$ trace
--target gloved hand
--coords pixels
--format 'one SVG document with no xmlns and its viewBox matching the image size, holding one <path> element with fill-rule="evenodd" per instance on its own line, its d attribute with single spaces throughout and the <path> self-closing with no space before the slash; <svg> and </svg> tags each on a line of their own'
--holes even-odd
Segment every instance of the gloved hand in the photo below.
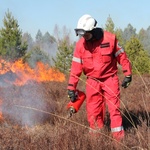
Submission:
<svg viewBox="0 0 150 150">
<path fill-rule="evenodd" d="M 132 80 L 132 76 L 126 76 L 123 81 L 122 83 L 122 87 L 127 88 Z"/>
<path fill-rule="evenodd" d="M 70 98 L 71 102 L 75 102 L 77 96 L 76 95 L 74 90 L 68 90 L 68 97 Z"/>
</svg>

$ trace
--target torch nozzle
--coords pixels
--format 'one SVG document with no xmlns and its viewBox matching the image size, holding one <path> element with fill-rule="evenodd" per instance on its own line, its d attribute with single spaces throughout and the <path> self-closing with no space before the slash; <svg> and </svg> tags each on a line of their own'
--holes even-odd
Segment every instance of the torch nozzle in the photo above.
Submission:
<svg viewBox="0 0 150 150">
<path fill-rule="evenodd" d="M 72 107 L 70 107 L 69 112 L 69 117 L 70 117 L 76 112 L 74 108 Z"/>
</svg>

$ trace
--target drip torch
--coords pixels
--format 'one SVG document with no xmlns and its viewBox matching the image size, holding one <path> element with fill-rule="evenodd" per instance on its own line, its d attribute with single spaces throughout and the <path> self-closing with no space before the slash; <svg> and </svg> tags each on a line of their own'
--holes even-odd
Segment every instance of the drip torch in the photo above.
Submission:
<svg viewBox="0 0 150 150">
<path fill-rule="evenodd" d="M 84 101 L 86 97 L 85 93 L 81 91 L 77 90 L 76 91 L 75 93 L 77 98 L 75 102 L 71 102 L 71 101 L 67 104 L 67 108 L 69 111 L 69 117 L 71 117 L 74 113 L 78 112 L 79 109 Z"/>
</svg>

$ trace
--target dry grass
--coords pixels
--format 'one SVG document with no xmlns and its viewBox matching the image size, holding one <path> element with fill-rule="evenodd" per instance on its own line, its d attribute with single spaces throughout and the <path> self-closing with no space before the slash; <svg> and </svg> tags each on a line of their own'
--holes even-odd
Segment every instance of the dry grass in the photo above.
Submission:
<svg viewBox="0 0 150 150">
<path fill-rule="evenodd" d="M 31 82 L 21 87 L 13 85 L 1 86 L 0 93 L 0 97 L 3 101 L 3 113 L 4 121 L 1 121 L 0 126 L 0 150 L 117 150 L 149 150 L 150 148 L 150 92 L 149 94 L 150 83 L 149 79 L 150 77 L 145 75 L 141 77 L 137 76 L 134 76 L 132 84 L 126 89 L 121 89 L 121 98 L 122 102 L 121 107 L 123 119 L 123 125 L 125 129 L 125 137 L 123 141 L 119 142 L 116 141 L 111 137 L 109 125 L 110 121 L 108 112 L 106 115 L 105 126 L 103 130 L 97 136 L 93 136 L 89 135 L 88 130 L 89 130 L 86 116 L 85 103 L 82 106 L 78 113 L 77 113 L 71 118 L 67 120 L 67 113 L 66 106 L 68 102 L 66 87 L 67 87 L 67 82 L 62 83 L 58 82 L 41 83 Z M 84 83 L 80 81 L 79 86 L 80 89 L 84 89 Z M 121 81 L 124 76 L 120 76 Z"/>
</svg>

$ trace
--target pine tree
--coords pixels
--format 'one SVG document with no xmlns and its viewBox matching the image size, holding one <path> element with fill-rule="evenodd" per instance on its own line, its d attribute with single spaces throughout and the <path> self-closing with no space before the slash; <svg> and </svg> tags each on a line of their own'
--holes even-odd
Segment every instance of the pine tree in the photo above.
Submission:
<svg viewBox="0 0 150 150">
<path fill-rule="evenodd" d="M 114 30 L 115 26 L 113 21 L 111 17 L 109 16 L 107 19 L 105 26 L 105 30 L 109 32 L 114 33 Z"/>
<path fill-rule="evenodd" d="M 30 36 L 32 35 L 27 32 L 25 32 L 22 36 L 22 41 L 25 43 L 27 43 L 28 47 L 27 51 L 30 51 L 34 46 L 34 41 L 32 37 Z"/>
<path fill-rule="evenodd" d="M 26 43 L 22 43 L 21 38 L 22 40 L 22 33 L 20 29 L 19 28 L 18 22 L 12 15 L 9 11 L 5 14 L 5 16 L 3 21 L 4 25 L 4 29 L 3 27 L 0 31 L 0 54 L 1 56 L 7 58 L 5 59 L 14 60 L 20 58 L 25 55 L 27 49 L 27 45 Z"/>
<path fill-rule="evenodd" d="M 115 30 L 115 33 L 117 40 L 118 38 L 119 44 L 120 45 L 123 47 L 124 47 L 125 43 L 122 37 L 122 30 L 118 28 L 118 29 Z"/>
<path fill-rule="evenodd" d="M 126 41 L 130 40 L 130 38 L 134 37 L 132 36 L 136 37 L 136 28 L 135 28 L 129 23 L 126 28 L 125 28 L 122 36 L 124 41 L 126 42 Z"/>
<path fill-rule="evenodd" d="M 37 43 L 41 43 L 42 42 L 42 38 L 43 36 L 41 31 L 39 30 L 41 29 L 39 29 L 36 35 L 36 41 Z"/>
<path fill-rule="evenodd" d="M 70 30 L 67 29 L 65 25 L 61 31 L 57 25 L 56 25 L 54 29 L 54 33 L 56 41 L 58 47 L 55 59 L 54 56 L 52 59 L 54 64 L 53 66 L 60 71 L 65 74 L 68 74 L 69 70 L 70 69 L 73 55 L 74 43 L 73 45 L 71 39 L 70 34 Z"/>
<path fill-rule="evenodd" d="M 110 18 L 110 14 L 109 17 L 107 19 L 105 26 L 105 30 L 109 32 L 113 33 L 117 36 L 116 37 L 118 40 L 121 46 L 124 46 L 124 42 L 122 37 L 123 31 L 119 28 L 115 29 L 115 25 L 111 17 Z"/>
<path fill-rule="evenodd" d="M 150 55 L 150 39 L 149 41 L 150 37 L 150 26 L 146 29 L 148 30 L 144 30 L 143 27 L 139 32 L 138 37 L 141 42 L 143 45 L 145 50 L 147 50 Z"/>
<path fill-rule="evenodd" d="M 68 44 L 67 40 L 62 40 L 58 47 L 58 49 L 55 60 L 53 57 L 53 59 L 55 68 L 60 70 L 60 71 L 64 73 L 68 73 L 70 68 L 73 54 L 73 45 Z"/>
<path fill-rule="evenodd" d="M 143 74 L 146 73 L 150 73 L 150 58 L 146 50 L 145 51 L 142 45 L 139 40 L 135 37 L 132 37 L 126 44 L 125 48 L 128 56 L 132 64 L 133 73 L 135 73 L 139 72 Z"/>
</svg>

